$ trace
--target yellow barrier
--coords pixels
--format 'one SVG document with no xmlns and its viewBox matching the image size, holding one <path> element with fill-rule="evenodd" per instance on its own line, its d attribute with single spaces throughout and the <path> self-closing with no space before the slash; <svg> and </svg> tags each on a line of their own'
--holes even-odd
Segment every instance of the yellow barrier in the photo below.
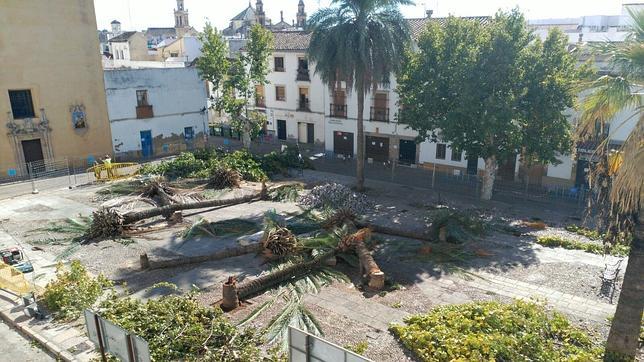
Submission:
<svg viewBox="0 0 644 362">
<path fill-rule="evenodd" d="M 135 163 L 111 163 L 109 164 L 102 164 L 96 165 L 88 169 L 87 168 L 87 172 L 92 172 L 94 175 L 97 181 L 111 181 L 129 177 L 137 174 L 139 170 L 139 164 Z"/>
<path fill-rule="evenodd" d="M 32 291 L 32 288 L 25 277 L 23 273 L 11 266 L 0 262 L 0 288 L 8 290 L 13 292 L 19 295 L 23 295 L 28 293 Z"/>
</svg>

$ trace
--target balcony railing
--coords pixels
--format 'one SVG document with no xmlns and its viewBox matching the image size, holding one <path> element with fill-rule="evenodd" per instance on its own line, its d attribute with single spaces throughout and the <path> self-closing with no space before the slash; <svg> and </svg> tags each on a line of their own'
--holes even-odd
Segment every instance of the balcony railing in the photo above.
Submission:
<svg viewBox="0 0 644 362">
<path fill-rule="evenodd" d="M 260 107 L 264 108 L 266 107 L 265 98 L 266 97 L 260 96 L 256 96 L 255 99 L 255 105 L 256 107 Z"/>
<path fill-rule="evenodd" d="M 301 98 L 298 102 L 298 109 L 296 110 L 301 111 L 310 112 L 310 101 L 307 99 L 303 100 Z"/>
<path fill-rule="evenodd" d="M 330 104 L 330 113 L 331 117 L 342 118 L 347 118 L 347 105 L 345 104 Z"/>
<path fill-rule="evenodd" d="M 137 119 L 141 119 L 152 118 L 154 117 L 153 106 L 151 105 L 142 105 L 136 107 L 136 113 Z"/>
<path fill-rule="evenodd" d="M 310 77 L 309 70 L 304 68 L 299 68 L 297 71 L 297 75 L 296 80 L 299 81 L 310 81 Z"/>
<path fill-rule="evenodd" d="M 370 118 L 371 121 L 389 122 L 389 108 L 377 107 L 371 107 Z"/>
</svg>

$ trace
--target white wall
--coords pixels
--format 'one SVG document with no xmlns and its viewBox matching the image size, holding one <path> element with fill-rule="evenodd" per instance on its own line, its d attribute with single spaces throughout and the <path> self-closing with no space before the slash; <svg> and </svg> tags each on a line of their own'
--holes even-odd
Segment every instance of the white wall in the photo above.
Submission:
<svg viewBox="0 0 644 362">
<path fill-rule="evenodd" d="M 562 162 L 557 165 L 549 164 L 547 168 L 547 176 L 550 177 L 564 179 L 569 180 L 573 177 L 572 173 L 573 165 L 573 161 L 570 155 L 565 156 L 561 156 L 557 159 Z"/>
<path fill-rule="evenodd" d="M 200 111 L 206 106 L 207 100 L 205 85 L 198 75 L 196 68 L 178 68 L 174 69 L 120 69 L 108 70 L 104 72 L 109 117 L 111 124 L 115 153 L 141 150 L 140 131 L 151 130 L 153 138 L 160 136 L 165 138 L 173 135 L 182 135 L 185 127 L 193 127 L 195 135 L 204 132 L 204 121 L 207 128 L 207 116 L 202 115 Z M 136 112 L 137 101 L 136 90 L 147 90 L 149 103 L 153 107 L 154 117 L 149 119 L 136 119 Z"/>
<path fill-rule="evenodd" d="M 325 143 L 325 121 L 324 117 L 325 107 L 324 101 L 326 88 L 319 77 L 314 73 L 313 66 L 309 63 L 309 73 L 310 81 L 297 81 L 298 57 L 306 57 L 305 52 L 276 52 L 269 58 L 269 66 L 271 70 L 267 77 L 269 83 L 265 85 L 265 100 L 268 121 L 267 129 L 277 133 L 277 120 L 285 120 L 287 127 L 287 138 L 294 140 L 298 138 L 298 123 L 314 123 L 314 137 L 316 143 Z M 308 89 L 309 106 L 310 112 L 298 111 L 299 101 L 299 87 Z M 274 58 L 276 57 L 284 57 L 284 72 L 274 72 Z M 278 85 L 285 87 L 286 99 L 282 101 L 276 101 L 276 89 Z"/>
</svg>

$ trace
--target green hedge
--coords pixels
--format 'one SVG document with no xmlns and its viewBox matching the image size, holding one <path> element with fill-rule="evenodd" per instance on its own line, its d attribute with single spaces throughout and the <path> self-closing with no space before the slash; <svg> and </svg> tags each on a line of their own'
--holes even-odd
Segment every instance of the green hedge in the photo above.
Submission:
<svg viewBox="0 0 644 362">
<path fill-rule="evenodd" d="M 582 250 L 590 253 L 603 255 L 605 252 L 611 255 L 620 256 L 627 256 L 630 250 L 630 247 L 622 244 L 607 245 L 598 243 L 588 243 L 556 236 L 541 236 L 536 239 L 538 244 L 549 247 L 560 247 L 572 250 Z"/>
<path fill-rule="evenodd" d="M 498 302 L 480 302 L 439 307 L 426 314 L 413 316 L 405 319 L 405 325 L 393 325 L 390 329 L 400 339 L 402 343 L 424 361 L 599 361 L 603 350 L 594 344 L 590 337 L 583 331 L 575 327 L 560 313 L 548 313 L 542 305 L 529 302 L 517 301 L 508 305 Z"/>
</svg>

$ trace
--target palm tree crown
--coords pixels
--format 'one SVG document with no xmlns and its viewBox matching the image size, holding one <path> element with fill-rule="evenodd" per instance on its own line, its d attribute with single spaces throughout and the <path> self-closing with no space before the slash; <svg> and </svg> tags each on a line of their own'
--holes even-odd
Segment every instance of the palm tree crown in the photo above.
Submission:
<svg viewBox="0 0 644 362">
<path fill-rule="evenodd" d="M 331 7 L 319 10 L 310 18 L 309 27 L 312 33 L 309 49 L 309 57 L 316 65 L 316 72 L 326 84 L 332 87 L 342 81 L 346 82 L 348 90 L 354 88 L 365 93 L 379 84 L 388 84 L 390 74 L 398 71 L 402 63 L 404 51 L 410 37 L 410 31 L 407 23 L 398 9 L 398 6 L 412 4 L 411 0 L 333 0 Z"/>
</svg>

